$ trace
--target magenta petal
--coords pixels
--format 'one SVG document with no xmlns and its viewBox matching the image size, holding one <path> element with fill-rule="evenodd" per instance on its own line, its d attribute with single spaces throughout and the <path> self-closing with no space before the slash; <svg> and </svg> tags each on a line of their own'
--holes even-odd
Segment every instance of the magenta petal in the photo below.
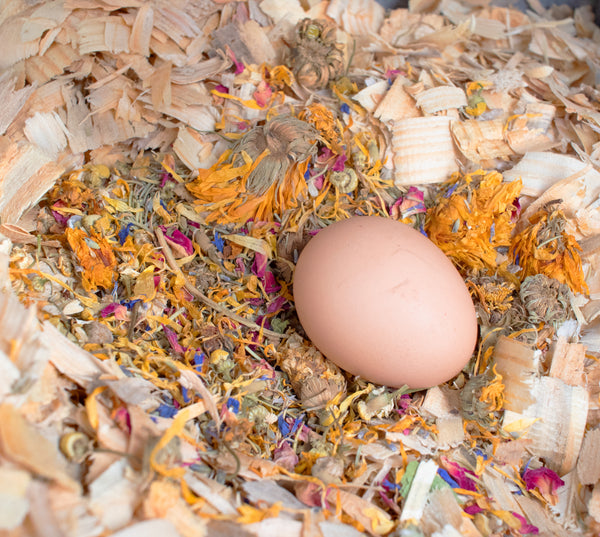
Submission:
<svg viewBox="0 0 600 537">
<path fill-rule="evenodd" d="M 537 489 L 543 497 L 553 505 L 559 500 L 555 491 L 566 483 L 553 471 L 551 469 L 544 467 L 532 470 L 530 469 L 525 470 L 522 477 L 525 483 L 527 490 Z"/>
<path fill-rule="evenodd" d="M 337 156 L 333 165 L 331 169 L 335 172 L 336 171 L 343 171 L 345 167 L 345 163 L 347 159 L 346 155 L 342 154 Z"/>
<path fill-rule="evenodd" d="M 258 325 L 263 327 L 266 329 L 271 329 L 271 325 L 269 319 L 267 318 L 263 315 L 257 317 L 255 321 Z M 259 333 L 254 333 L 257 334 Z"/>
<path fill-rule="evenodd" d="M 511 212 L 511 223 L 517 222 L 519 218 L 521 213 L 521 206 L 519 198 L 515 198 L 513 202 L 514 209 Z"/>
<path fill-rule="evenodd" d="M 476 514 L 483 511 L 481 507 L 476 504 L 471 504 L 473 505 L 465 506 L 464 509 L 463 509 L 465 513 L 472 515 Z"/>
<path fill-rule="evenodd" d="M 108 305 L 101 310 L 100 314 L 103 319 L 111 315 L 115 315 L 115 317 L 121 320 L 127 318 L 127 307 L 117 302 L 115 302 Z"/>
<path fill-rule="evenodd" d="M 469 470 L 450 460 L 446 457 L 442 457 L 443 465 L 450 475 L 459 485 L 463 490 L 476 491 L 476 485 L 470 476 L 476 477 L 476 474 Z"/>
<path fill-rule="evenodd" d="M 411 186 L 408 192 L 406 197 L 410 199 L 415 200 L 420 202 L 424 202 L 424 192 L 418 188 L 414 186 Z"/>
<path fill-rule="evenodd" d="M 558 488 L 565 484 L 563 480 L 552 470 L 546 467 L 542 467 L 532 470 L 528 469 L 523 473 L 523 478 L 528 490 L 538 487 L 543 484 L 549 485 L 553 493 Z"/>
<path fill-rule="evenodd" d="M 177 229 L 167 234 L 164 229 L 163 232 L 165 232 L 165 236 L 169 239 L 174 243 L 182 246 L 188 255 L 193 254 L 194 250 L 193 244 L 191 240 L 185 235 Z M 165 226 L 160 226 L 162 228 Z"/>
<path fill-rule="evenodd" d="M 523 535 L 530 534 L 538 534 L 539 530 L 536 526 L 529 524 L 525 517 L 515 512 L 510 512 L 514 517 L 518 519 L 522 526 L 517 530 Z"/>
<path fill-rule="evenodd" d="M 271 271 L 266 271 L 263 282 L 266 293 L 269 294 L 278 292 L 281 288 L 281 287 L 276 280 L 275 277 Z"/>
<path fill-rule="evenodd" d="M 167 326 L 163 325 L 163 331 L 169 342 L 174 351 L 181 354 L 185 353 L 185 348 L 180 345 L 178 341 L 178 337 L 176 332 Z"/>
<path fill-rule="evenodd" d="M 268 304 L 267 309 L 267 313 L 274 313 L 280 311 L 287 302 L 287 301 L 283 296 L 279 296 L 276 298 Z"/>
<path fill-rule="evenodd" d="M 252 266 L 252 273 L 262 280 L 264 278 L 268 261 L 268 257 L 259 252 L 256 252 L 254 258 Z"/>
</svg>

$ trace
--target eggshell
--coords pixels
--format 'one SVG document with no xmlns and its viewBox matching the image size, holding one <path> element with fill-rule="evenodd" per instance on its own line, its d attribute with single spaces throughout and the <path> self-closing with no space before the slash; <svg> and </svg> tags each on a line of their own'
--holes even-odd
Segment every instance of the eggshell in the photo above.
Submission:
<svg viewBox="0 0 600 537">
<path fill-rule="evenodd" d="M 309 338 L 324 355 L 343 369 L 374 383 L 397 387 L 407 384 L 410 388 L 426 388 L 445 382 L 459 373 L 472 356 L 477 338 L 476 313 L 468 290 L 462 278 L 451 262 L 438 247 L 418 231 L 407 225 L 388 218 L 373 216 L 356 216 L 330 225 L 317 233 L 308 243 L 300 254 L 294 273 L 293 292 L 298 317 Z"/>
</svg>

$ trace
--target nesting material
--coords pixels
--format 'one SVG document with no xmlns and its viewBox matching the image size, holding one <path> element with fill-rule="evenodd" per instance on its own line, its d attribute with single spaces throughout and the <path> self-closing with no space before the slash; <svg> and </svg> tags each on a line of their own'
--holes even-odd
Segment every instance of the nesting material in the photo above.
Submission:
<svg viewBox="0 0 600 537">
<path fill-rule="evenodd" d="M 532 0 L 526 13 L 476 0 L 410 0 L 408 9 L 385 9 L 371 0 L 49 1 L 8 0 L 0 8 L 0 464 L 0 533 L 16 537 L 228 535 L 481 537 L 495 535 L 597 536 L 600 525 L 600 196 L 599 32 L 589 7 L 549 9 Z M 296 315 L 293 291 L 295 263 L 308 241 L 330 223 L 365 214 L 398 220 L 426 234 L 454 263 L 475 302 L 480 334 L 471 360 L 454 379 L 428 390 L 391 389 L 342 372 L 307 339 Z"/>
<path fill-rule="evenodd" d="M 416 104 L 422 111 L 425 116 L 432 115 L 438 112 L 449 110 L 457 110 L 467 106 L 467 98 L 463 89 L 451 86 L 439 86 L 418 93 L 416 97 Z"/>
<path fill-rule="evenodd" d="M 556 353 L 568 353 L 562 342 L 563 350 L 555 350 L 551 376 L 540 376 L 540 353 L 519 342 L 505 338 L 499 341 L 494 350 L 496 367 L 504 380 L 505 409 L 509 411 L 505 415 L 503 427 L 507 431 L 519 433 L 532 440 L 530 448 L 533 453 L 544 458 L 547 464 L 561 475 L 570 472 L 575 466 L 585 431 L 589 402 L 588 390 L 581 386 L 581 379 L 577 374 L 577 370 L 581 371 L 581 362 L 576 360 L 565 363 L 563 356 Z M 561 380 L 560 376 L 571 381 L 576 380 L 577 384 L 573 385 Z"/>
<path fill-rule="evenodd" d="M 513 155 L 513 151 L 505 139 L 504 122 L 497 120 L 479 121 L 470 120 L 462 122 L 454 122 L 452 125 L 452 132 L 463 155 L 468 159 L 478 164 L 485 164 L 496 159 L 506 159 Z"/>
<path fill-rule="evenodd" d="M 430 117 L 418 117 L 394 121 L 392 129 L 392 145 L 394 169 L 394 181 L 397 186 L 415 184 L 427 184 L 443 182 L 453 173 L 458 171 L 457 152 L 451 135 L 450 128 L 451 118 L 432 116 Z"/>
</svg>

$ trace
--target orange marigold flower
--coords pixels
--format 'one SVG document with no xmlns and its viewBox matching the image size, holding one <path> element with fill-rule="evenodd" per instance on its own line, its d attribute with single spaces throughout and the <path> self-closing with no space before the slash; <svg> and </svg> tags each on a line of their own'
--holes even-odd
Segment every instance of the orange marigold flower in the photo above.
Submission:
<svg viewBox="0 0 600 537">
<path fill-rule="evenodd" d="M 516 208 L 514 203 L 520 193 L 522 186 L 521 181 L 503 182 L 502 175 L 495 171 L 487 172 L 480 170 L 457 180 L 448 186 L 445 193 L 436 200 L 436 204 L 427 213 L 425 229 L 430 239 L 464 272 L 477 272 L 485 268 L 498 269 L 497 257 L 499 248 L 510 246 L 510 239 L 514 224 L 512 215 Z"/>
<path fill-rule="evenodd" d="M 110 243 L 104 238 L 100 236 L 92 230 L 90 235 L 83 229 L 79 228 L 77 229 L 67 228 L 65 231 L 66 238 L 77 259 L 83 270 L 82 275 L 82 282 L 83 286 L 86 291 L 95 291 L 99 287 L 106 289 L 111 288 L 116 278 L 116 271 L 117 261 Z"/>
<path fill-rule="evenodd" d="M 299 114 L 299 118 L 305 121 L 316 129 L 322 138 L 323 142 L 336 153 L 342 152 L 341 146 L 343 145 L 343 128 L 339 120 L 331 109 L 319 103 L 313 103 L 308 106 Z"/>
<path fill-rule="evenodd" d="M 209 169 L 199 169 L 198 177 L 185 187 L 199 199 L 200 209 L 210 211 L 206 218 L 207 222 L 233 223 L 242 224 L 252 218 L 259 221 L 271 221 L 274 214 L 281 214 L 287 209 L 296 207 L 306 195 L 307 185 L 303 177 L 310 159 L 315 152 L 318 134 L 309 124 L 285 113 L 269 119 L 266 124 L 254 127 L 235 143 L 231 150 L 224 153 L 216 164 Z"/>
<path fill-rule="evenodd" d="M 587 292 L 588 288 L 584 276 L 580 254 L 581 248 L 574 237 L 565 232 L 566 218 L 562 211 L 551 206 L 546 206 L 529 218 L 530 224 L 513 239 L 509 253 L 511 259 L 523 269 L 519 275 L 522 282 L 526 277 L 538 274 L 543 274 L 568 285 L 573 292 Z"/>
</svg>

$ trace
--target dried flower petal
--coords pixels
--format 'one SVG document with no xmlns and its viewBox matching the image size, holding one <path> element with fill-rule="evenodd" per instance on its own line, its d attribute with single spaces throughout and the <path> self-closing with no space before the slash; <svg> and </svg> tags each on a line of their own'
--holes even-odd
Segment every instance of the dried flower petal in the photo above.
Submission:
<svg viewBox="0 0 600 537">
<path fill-rule="evenodd" d="M 522 476 L 523 480 L 525 483 L 527 490 L 537 489 L 540 493 L 551 505 L 555 505 L 558 501 L 558 497 L 556 493 L 557 489 L 565 485 L 564 481 L 553 471 L 546 467 L 541 467 L 537 469 L 526 469 Z"/>
</svg>

